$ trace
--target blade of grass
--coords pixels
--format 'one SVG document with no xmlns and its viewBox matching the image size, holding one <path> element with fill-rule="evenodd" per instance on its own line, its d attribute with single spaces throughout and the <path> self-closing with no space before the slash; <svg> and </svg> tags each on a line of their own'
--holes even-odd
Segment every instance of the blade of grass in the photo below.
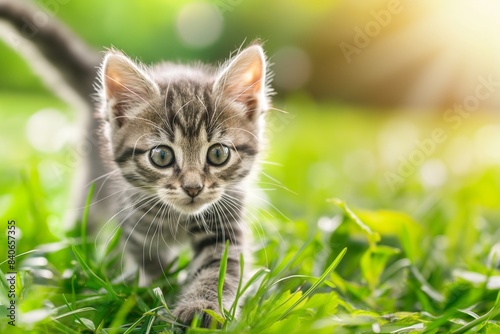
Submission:
<svg viewBox="0 0 500 334">
<path fill-rule="evenodd" d="M 412 265 L 410 268 L 411 272 L 413 275 L 421 285 L 420 289 L 429 297 L 435 302 L 439 303 L 444 301 L 446 299 L 445 298 L 440 292 L 433 288 L 418 269 L 417 267 Z"/>
<path fill-rule="evenodd" d="M 71 246 L 72 250 L 78 262 L 81 266 L 84 271 L 91 277 L 92 277 L 98 282 L 100 286 L 110 293 L 111 295 L 114 299 L 118 299 L 117 293 L 114 290 L 111 284 L 110 283 L 105 281 L 96 274 L 87 264 L 78 250 L 76 246 Z"/>
<path fill-rule="evenodd" d="M 147 325 L 144 333 L 146 334 L 150 334 L 152 329 L 153 323 L 154 325 L 155 318 L 154 316 L 150 316 L 150 317 L 147 321 Z"/>
<path fill-rule="evenodd" d="M 93 194 L 95 185 L 92 183 L 88 192 L 87 198 L 86 199 L 85 206 L 82 218 L 81 225 L 81 236 L 83 252 L 86 260 L 88 263 L 89 257 L 89 256 L 87 244 L 87 231 L 88 215 L 89 209 Z"/>
<path fill-rule="evenodd" d="M 125 300 L 114 316 L 113 320 L 110 326 L 109 331 L 110 334 L 114 334 L 117 333 L 120 328 L 125 321 L 127 315 L 133 308 L 136 305 L 135 294 L 132 294 Z"/>
<path fill-rule="evenodd" d="M 227 263 L 227 259 L 229 255 L 229 240 L 226 240 L 226 245 L 224 248 L 224 253 L 222 253 L 222 257 L 220 261 L 219 274 L 219 279 L 217 283 L 217 298 L 218 298 L 220 314 L 224 317 L 224 305 L 222 302 L 222 295 L 224 291 L 224 282 L 226 278 Z"/>
<path fill-rule="evenodd" d="M 123 334 L 127 334 L 132 333 L 133 330 L 145 319 L 150 316 L 155 315 L 157 311 L 163 308 L 163 306 L 158 306 L 146 312 L 128 328 L 123 332 Z M 176 325 L 183 326 L 181 323 L 170 322 Z"/>
<path fill-rule="evenodd" d="M 261 297 L 263 297 L 265 293 L 271 289 L 273 285 L 275 280 L 279 278 L 281 274 L 290 268 L 300 257 L 311 243 L 311 239 L 302 244 L 298 251 L 291 252 L 287 252 L 287 254 L 280 262 L 272 271 L 267 268 L 261 268 L 244 287 L 243 292 L 247 290 L 253 284 L 262 276 L 266 276 L 262 280 L 258 288 L 255 296 L 249 301 L 250 305 L 250 309 L 256 308 L 261 309 L 262 304 L 265 299 Z"/>
<path fill-rule="evenodd" d="M 86 303 L 94 305 L 106 303 L 110 301 L 110 296 L 106 294 L 106 295 L 91 296 L 87 298 L 77 300 L 76 305 L 86 304 Z M 68 309 L 70 310 L 67 305 L 62 305 L 54 309 L 57 313 L 64 310 Z"/>
<path fill-rule="evenodd" d="M 59 333 L 74 334 L 79 334 L 82 332 L 80 331 L 76 331 L 57 320 L 52 320 L 54 321 L 50 324 L 50 328 L 51 327 L 57 328 Z"/>
<path fill-rule="evenodd" d="M 259 280 L 262 276 L 267 275 L 271 272 L 268 268 L 262 267 L 250 278 L 243 288 L 241 294 L 242 295 L 255 283 Z M 263 291 L 265 289 L 258 289 Z"/>
<path fill-rule="evenodd" d="M 98 255 L 103 257 L 104 258 L 99 258 L 100 262 L 102 262 L 107 266 L 112 266 L 112 261 L 109 256 L 119 243 L 121 239 L 121 234 L 122 230 L 121 229 L 117 229 L 112 235 L 110 240 L 106 243 L 105 247 L 101 254 Z M 95 246 L 95 251 L 97 255 L 97 253 L 98 244 L 96 241 Z"/>
<path fill-rule="evenodd" d="M 276 281 L 272 284 L 272 287 L 282 282 L 290 279 L 294 279 L 301 278 L 306 280 L 307 281 L 315 282 L 319 279 L 317 277 L 309 275 L 289 275 L 291 276 L 284 277 Z M 330 287 L 333 288 L 336 286 L 332 283 L 327 281 L 323 282 Z"/>
<path fill-rule="evenodd" d="M 497 296 L 497 299 L 492 309 L 482 316 L 479 317 L 473 320 L 467 324 L 456 330 L 451 333 L 455 334 L 460 334 L 468 332 L 468 331 L 477 326 L 483 323 L 488 321 L 493 318 L 499 315 L 500 315 L 500 291 Z"/>
<path fill-rule="evenodd" d="M 316 290 L 319 286 L 333 271 L 338 265 L 346 253 L 348 248 L 344 248 L 331 264 L 311 287 L 295 302 L 283 313 L 279 319 L 279 321 L 283 319 L 298 305 Z"/>
<path fill-rule="evenodd" d="M 220 262 L 219 274 L 218 285 L 218 300 L 220 312 L 223 316 L 224 314 L 223 299 L 222 300 L 223 294 L 223 290 L 225 278 L 227 267 L 228 256 L 229 244 L 229 240 L 227 240 L 226 243 L 224 251 Z"/>
<path fill-rule="evenodd" d="M 336 198 L 330 199 L 327 201 L 336 205 L 343 210 L 346 215 L 365 233 L 367 237 L 369 242 L 373 247 L 376 243 L 380 241 L 380 235 L 376 232 L 372 231 L 371 228 L 361 221 L 361 220 L 347 205 L 343 200 Z"/>
<path fill-rule="evenodd" d="M 244 274 L 244 258 L 242 253 L 240 253 L 240 275 L 238 285 L 237 287 L 235 299 L 232 306 L 231 307 L 229 312 L 233 320 L 235 316 L 239 299 L 242 294 L 242 291 L 241 291 Z"/>
<path fill-rule="evenodd" d="M 53 320 L 57 320 L 68 316 L 84 312 L 91 311 L 96 311 L 96 309 L 92 307 L 85 307 L 83 308 L 74 310 L 52 317 Z"/>
<path fill-rule="evenodd" d="M 85 325 L 86 329 L 94 333 L 95 333 L 95 325 L 92 320 L 85 318 L 80 318 L 79 321 L 84 327 Z"/>
<path fill-rule="evenodd" d="M 204 309 L 203 311 L 208 314 L 214 319 L 221 325 L 223 325 L 225 321 L 225 320 L 221 315 L 214 311 L 210 309 Z"/>
<path fill-rule="evenodd" d="M 69 303 L 65 295 L 63 293 L 63 298 L 68 309 L 72 310 L 73 311 L 67 313 L 71 315 L 72 315 L 78 323 L 87 328 L 90 329 L 86 323 L 82 320 L 78 314 L 79 313 L 83 312 L 79 310 L 76 310 L 79 312 L 74 312 L 69 304 Z M 54 318 L 52 319 L 56 320 L 58 319 Z M 81 309 L 85 309 L 87 308 L 83 308 Z"/>
<path fill-rule="evenodd" d="M 16 260 L 21 258 L 21 257 L 32 253 L 36 253 L 40 251 L 38 249 L 34 249 L 34 250 L 27 251 L 20 254 L 16 254 L 15 256 Z M 2 265 L 8 262 L 9 261 L 8 257 L 7 259 L 1 262 L 0 261 L 0 265 Z"/>
<path fill-rule="evenodd" d="M 310 245 L 312 241 L 312 239 L 310 239 L 303 243 L 303 245 L 295 252 L 293 252 L 293 255 L 289 253 L 285 257 L 281 262 L 273 271 L 273 278 L 279 277 L 281 273 L 282 273 L 289 269 L 305 251 Z"/>
<path fill-rule="evenodd" d="M 40 176 L 37 168 L 32 166 L 23 170 L 21 174 L 21 179 L 23 183 L 27 195 L 30 200 L 28 201 L 29 205 L 28 209 L 33 215 L 34 221 L 38 222 L 39 225 L 37 227 L 51 234 L 50 240 L 54 240 L 56 239 L 52 234 L 48 228 L 46 219 L 47 215 L 46 203 L 41 195 L 42 194 Z"/>
<path fill-rule="evenodd" d="M 76 308 L 76 294 L 75 285 L 76 275 L 73 274 L 71 278 L 71 298 L 72 308 Z"/>
<path fill-rule="evenodd" d="M 153 289 L 153 291 L 154 295 L 158 298 L 168 314 L 174 318 L 175 318 L 173 314 L 171 312 L 167 304 L 162 291 L 161 288 L 157 287 Z"/>
</svg>

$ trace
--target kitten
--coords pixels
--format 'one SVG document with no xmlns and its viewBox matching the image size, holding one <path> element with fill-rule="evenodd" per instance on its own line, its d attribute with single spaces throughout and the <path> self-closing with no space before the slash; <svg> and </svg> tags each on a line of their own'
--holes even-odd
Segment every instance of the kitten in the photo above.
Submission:
<svg viewBox="0 0 500 334">
<path fill-rule="evenodd" d="M 245 252 L 245 241 L 249 236 L 244 230 L 246 182 L 256 169 L 256 161 L 261 148 L 261 137 L 264 113 L 268 109 L 269 91 L 266 81 L 267 62 L 262 47 L 258 44 L 252 44 L 218 68 L 200 64 L 193 66 L 163 63 L 149 67 L 136 63 L 122 53 L 112 50 L 106 53 L 99 70 L 98 108 L 101 119 L 103 156 L 113 182 L 102 182 L 103 193 L 109 197 L 105 209 L 91 220 L 103 225 L 111 216 L 102 221 L 102 212 L 112 213 L 122 229 L 123 246 L 139 266 L 141 285 L 146 285 L 161 275 L 166 265 L 175 255 L 175 248 L 185 243 L 190 243 L 193 253 L 189 276 L 173 312 L 180 322 L 188 325 L 196 314 L 202 315 L 202 325 L 208 328 L 212 319 L 202 310 L 209 309 L 219 313 L 217 293 L 219 267 L 226 240 L 229 241 L 229 254 L 223 296 L 223 306 L 228 309 L 233 302 L 239 277 L 239 255 Z M 67 85 L 88 102 L 89 82 L 79 83 L 77 72 L 72 63 L 86 69 L 86 75 L 94 71 L 88 64 L 83 67 L 81 55 L 74 51 L 76 43 L 81 43 L 56 21 L 38 28 L 31 40 L 45 58 L 55 66 L 62 64 L 59 70 Z M 6 19 L 22 33 L 21 19 L 32 18 L 35 9 L 18 2 L 0 3 L 0 18 Z M 99 164 L 99 173 L 103 174 L 107 167 Z M 60 46 L 59 52 L 54 52 L 53 45 Z"/>
<path fill-rule="evenodd" d="M 185 66 L 165 63 L 150 67 L 139 66 L 122 54 L 112 51 L 107 54 L 102 67 L 101 114 L 106 121 L 104 131 L 108 152 L 119 172 L 114 175 L 120 189 L 125 189 L 126 208 L 119 212 L 126 249 L 134 256 L 141 269 L 141 284 L 146 285 L 154 278 L 159 276 L 173 253 L 171 248 L 183 242 L 190 242 L 194 252 L 189 279 L 174 313 L 183 323 L 189 323 L 195 314 L 205 309 L 217 310 L 217 286 L 220 260 L 224 249 L 224 240 L 229 240 L 229 254 L 223 304 L 229 308 L 233 301 L 239 277 L 239 254 L 244 252 L 245 233 L 242 228 L 244 215 L 245 181 L 255 168 L 256 158 L 260 150 L 262 117 L 267 108 L 266 61 L 261 46 L 254 44 L 240 52 L 227 63 L 218 69 L 202 66 Z M 206 318 L 203 325 L 208 326 L 210 319 Z"/>
</svg>

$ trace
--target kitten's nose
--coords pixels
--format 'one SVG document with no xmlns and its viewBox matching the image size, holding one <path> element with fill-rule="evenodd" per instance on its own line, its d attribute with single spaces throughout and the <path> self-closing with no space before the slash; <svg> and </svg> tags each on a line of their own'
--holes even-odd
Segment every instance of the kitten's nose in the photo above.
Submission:
<svg viewBox="0 0 500 334">
<path fill-rule="evenodd" d="M 198 185 L 194 184 L 196 185 L 183 185 L 182 187 L 185 192 L 191 197 L 193 198 L 197 196 L 200 193 L 203 188 L 203 186 L 202 185 Z"/>
</svg>

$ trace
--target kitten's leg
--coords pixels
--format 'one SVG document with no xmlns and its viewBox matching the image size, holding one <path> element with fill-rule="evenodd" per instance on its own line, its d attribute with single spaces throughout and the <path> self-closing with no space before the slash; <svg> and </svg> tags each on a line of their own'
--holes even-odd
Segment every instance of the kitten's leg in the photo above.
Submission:
<svg viewBox="0 0 500 334">
<path fill-rule="evenodd" d="M 239 269 L 239 258 L 244 249 L 243 240 L 243 234 L 237 223 L 224 228 L 219 227 L 217 232 L 207 234 L 204 230 L 198 232 L 193 238 L 192 245 L 195 252 L 195 256 L 185 288 L 173 313 L 177 317 L 180 322 L 189 325 L 196 314 L 202 315 L 202 327 L 209 327 L 213 319 L 203 310 L 209 309 L 221 314 L 218 303 L 218 282 L 221 259 L 225 248 L 225 240 L 229 240 L 228 258 L 223 293 L 223 307 L 229 309 L 234 302 L 240 274 Z"/>
</svg>

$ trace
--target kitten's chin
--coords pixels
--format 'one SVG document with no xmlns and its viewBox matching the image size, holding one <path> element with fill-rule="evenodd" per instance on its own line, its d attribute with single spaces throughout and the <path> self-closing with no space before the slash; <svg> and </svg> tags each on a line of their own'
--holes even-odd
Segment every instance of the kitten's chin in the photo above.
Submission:
<svg viewBox="0 0 500 334">
<path fill-rule="evenodd" d="M 203 200 L 199 198 L 193 200 L 171 200 L 167 203 L 175 210 L 182 214 L 189 215 L 194 215 L 199 214 L 203 212 L 209 208 L 213 201 L 207 200 Z"/>
<path fill-rule="evenodd" d="M 210 205 L 209 203 L 203 203 L 197 204 L 199 203 L 190 203 L 188 204 L 177 204 L 173 206 L 178 212 L 188 215 L 194 215 L 199 214 L 206 210 Z"/>
</svg>

